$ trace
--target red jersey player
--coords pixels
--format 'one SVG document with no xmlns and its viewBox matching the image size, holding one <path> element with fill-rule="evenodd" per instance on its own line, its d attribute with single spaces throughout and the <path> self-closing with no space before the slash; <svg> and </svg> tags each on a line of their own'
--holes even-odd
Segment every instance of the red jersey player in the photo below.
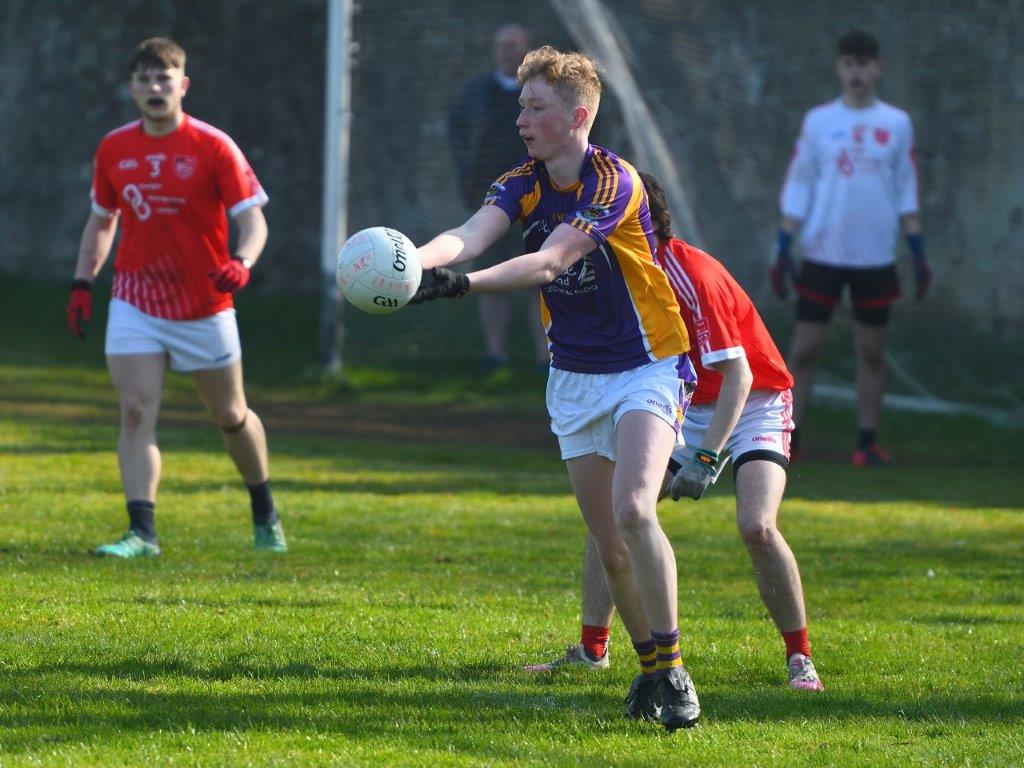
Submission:
<svg viewBox="0 0 1024 768">
<path fill-rule="evenodd" d="M 129 61 L 129 93 L 142 117 L 105 135 L 95 155 L 92 191 L 92 211 L 83 231 L 67 314 L 69 327 L 79 337 L 92 313 L 90 286 L 108 256 L 120 219 L 122 234 L 114 265 L 114 277 L 105 344 L 106 359 L 120 402 L 119 466 L 128 508 L 129 530 L 119 541 L 96 548 L 95 554 L 127 558 L 159 555 L 154 517 L 161 462 L 155 432 L 165 367 L 191 373 L 200 397 L 223 436 L 228 451 L 250 491 L 255 541 L 257 549 L 284 552 L 287 544 L 270 493 L 266 436 L 259 418 L 248 408 L 243 386 L 240 343 L 231 294 L 244 287 L 267 239 L 267 226 L 261 209 L 268 199 L 241 151 L 226 134 L 183 113 L 182 100 L 189 86 L 183 49 L 168 38 L 153 38 L 138 44 Z M 229 253 L 226 211 L 238 222 L 239 236 L 234 254 Z"/>
<path fill-rule="evenodd" d="M 685 444 L 674 451 L 667 476 L 668 491 L 676 501 L 683 495 L 699 500 L 709 484 L 714 483 L 723 464 L 719 455 L 727 450 L 733 461 L 736 491 L 738 528 L 752 559 L 760 593 L 784 640 L 790 685 L 797 689 L 823 690 L 810 656 L 801 583 L 796 559 L 775 523 L 785 486 L 792 418 L 791 375 L 749 297 L 718 260 L 672 236 L 670 218 L 664 193 L 653 176 L 641 172 L 658 241 L 657 258 L 676 294 L 681 314 L 697 354 L 691 354 L 698 382 L 682 428 Z M 597 668 L 608 667 L 606 642 L 614 608 L 592 537 L 588 539 L 584 560 L 582 641 L 554 661 L 525 667 L 528 672 L 548 672 L 567 663 Z"/>
</svg>

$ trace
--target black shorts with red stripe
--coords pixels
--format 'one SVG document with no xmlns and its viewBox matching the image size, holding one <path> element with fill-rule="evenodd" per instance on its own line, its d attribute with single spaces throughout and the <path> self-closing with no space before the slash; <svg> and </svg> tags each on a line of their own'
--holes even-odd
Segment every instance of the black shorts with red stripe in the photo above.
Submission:
<svg viewBox="0 0 1024 768">
<path fill-rule="evenodd" d="M 882 326 L 887 323 L 892 305 L 900 295 L 900 281 L 895 265 L 867 268 L 837 267 L 804 260 L 796 280 L 797 303 L 796 316 L 798 320 L 817 322 L 828 321 L 841 296 L 844 285 L 848 285 L 855 320 L 867 325 Z"/>
</svg>

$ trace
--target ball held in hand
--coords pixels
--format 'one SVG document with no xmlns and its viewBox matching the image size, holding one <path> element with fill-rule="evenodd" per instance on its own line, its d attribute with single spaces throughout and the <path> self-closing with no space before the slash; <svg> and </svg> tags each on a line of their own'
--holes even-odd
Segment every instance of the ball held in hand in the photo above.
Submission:
<svg viewBox="0 0 1024 768">
<path fill-rule="evenodd" d="M 372 314 L 388 314 L 406 306 L 420 285 L 422 271 L 418 253 L 413 243 L 402 233 L 394 229 L 379 226 L 361 230 L 350 237 L 342 247 L 338 255 L 336 273 L 337 284 L 343 296 L 357 308 Z"/>
</svg>

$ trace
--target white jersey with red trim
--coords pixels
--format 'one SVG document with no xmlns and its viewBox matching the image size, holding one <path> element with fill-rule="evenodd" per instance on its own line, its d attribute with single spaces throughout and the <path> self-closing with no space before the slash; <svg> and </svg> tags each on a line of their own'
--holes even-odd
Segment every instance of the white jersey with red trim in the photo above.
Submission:
<svg viewBox="0 0 1024 768">
<path fill-rule="evenodd" d="M 113 295 L 151 316 L 172 320 L 200 319 L 232 307 L 232 294 L 216 291 L 209 274 L 229 259 L 227 212 L 234 216 L 249 208 L 266 204 L 268 198 L 241 151 L 226 133 L 187 115 L 173 132 L 158 137 L 145 134 L 140 119 L 111 132 L 101 142 L 95 156 L 92 190 L 92 210 L 95 215 L 112 217 L 120 212 L 122 233 L 114 265 Z"/>
<path fill-rule="evenodd" d="M 917 169 L 912 123 L 907 113 L 880 100 L 866 108 L 854 109 L 837 99 L 809 111 L 805 116 L 780 197 L 781 214 L 802 221 L 799 239 L 804 259 L 832 266 L 863 268 L 886 266 L 895 262 L 894 248 L 901 216 L 919 211 Z"/>
<path fill-rule="evenodd" d="M 716 402 L 721 388 L 722 376 L 711 366 L 723 360 L 746 357 L 753 375 L 752 390 L 784 391 L 793 387 L 793 380 L 778 349 L 749 297 L 722 264 L 708 254 L 674 237 L 667 243 L 659 242 L 655 258 L 666 274 L 680 306 L 680 312 L 691 339 L 690 358 L 697 371 L 697 386 L 691 403 L 697 405 Z"/>
</svg>

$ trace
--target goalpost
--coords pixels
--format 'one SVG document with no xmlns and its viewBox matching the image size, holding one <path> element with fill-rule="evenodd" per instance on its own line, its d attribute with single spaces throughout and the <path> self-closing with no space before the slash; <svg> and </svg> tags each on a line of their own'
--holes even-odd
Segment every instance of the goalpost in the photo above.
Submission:
<svg viewBox="0 0 1024 768">
<path fill-rule="evenodd" d="M 341 302 L 335 279 L 337 253 L 347 237 L 348 221 L 348 188 L 351 108 L 351 58 L 353 0 L 327 0 L 327 51 L 325 89 L 325 123 L 321 238 L 320 329 L 320 351 L 323 370 L 340 373 L 342 362 L 340 351 L 343 339 L 343 327 L 341 323 Z"/>
</svg>

